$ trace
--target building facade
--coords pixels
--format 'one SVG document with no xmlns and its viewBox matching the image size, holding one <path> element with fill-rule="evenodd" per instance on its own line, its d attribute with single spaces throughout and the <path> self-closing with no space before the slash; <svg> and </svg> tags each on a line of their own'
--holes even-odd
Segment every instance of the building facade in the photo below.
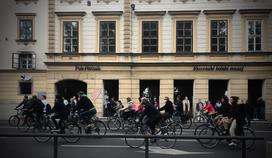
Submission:
<svg viewBox="0 0 272 158">
<path fill-rule="evenodd" d="M 30 95 L 45 94 L 52 106 L 55 94 L 59 93 L 69 99 L 80 90 L 85 91 L 94 103 L 101 117 L 105 112 L 103 103 L 106 95 L 120 99 L 125 104 L 127 97 L 137 98 L 148 93 L 152 98 L 156 98 L 162 105 L 163 97 L 168 96 L 173 101 L 177 94 L 188 97 L 193 106 L 193 110 L 198 99 L 215 101 L 220 99 L 223 95 L 234 96 L 239 96 L 241 100 L 249 102 L 253 111 L 258 98 L 262 97 L 265 101 L 265 119 L 272 122 L 272 2 L 268 0 L 132 0 L 50 0 L 46 1 L 38 0 L 5 1 L 8 7 L 2 8 L 7 14 L 1 14 L 2 18 L 9 19 L 1 30 L 1 76 L 0 115 L 1 119 L 6 119 L 13 111 L 14 105 L 18 104 L 25 94 Z"/>
</svg>

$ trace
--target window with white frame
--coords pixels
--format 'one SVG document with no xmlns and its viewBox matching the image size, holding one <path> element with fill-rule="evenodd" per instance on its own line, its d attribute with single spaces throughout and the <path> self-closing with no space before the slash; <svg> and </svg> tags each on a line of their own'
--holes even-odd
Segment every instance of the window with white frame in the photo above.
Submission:
<svg viewBox="0 0 272 158">
<path fill-rule="evenodd" d="M 71 53 L 78 52 L 79 42 L 79 26 L 78 21 L 63 21 L 63 52 L 66 53 Z"/>
<path fill-rule="evenodd" d="M 247 43 L 248 51 L 261 51 L 262 49 L 262 21 L 260 20 L 248 20 L 247 23 Z"/>
<path fill-rule="evenodd" d="M 102 53 L 112 53 L 116 52 L 116 22 L 114 21 L 100 21 L 100 39 L 99 45 L 101 54 Z"/>
<path fill-rule="evenodd" d="M 176 24 L 176 52 L 192 52 L 193 50 L 193 22 L 191 21 L 177 21 Z"/>
<path fill-rule="evenodd" d="M 35 69 L 36 67 L 36 55 L 32 53 L 13 53 L 12 58 L 12 67 L 18 69 Z"/>
<path fill-rule="evenodd" d="M 211 51 L 214 52 L 227 52 L 228 48 L 228 24 L 227 20 L 211 20 Z"/>
</svg>

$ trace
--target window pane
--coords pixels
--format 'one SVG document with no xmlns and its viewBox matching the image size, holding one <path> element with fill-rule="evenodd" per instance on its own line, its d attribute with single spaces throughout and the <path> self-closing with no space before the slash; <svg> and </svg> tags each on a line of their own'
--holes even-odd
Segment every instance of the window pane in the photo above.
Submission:
<svg viewBox="0 0 272 158">
<path fill-rule="evenodd" d="M 149 39 L 144 39 L 143 42 L 144 45 L 149 45 L 150 43 L 149 44 Z"/>
<path fill-rule="evenodd" d="M 211 23 L 211 29 L 213 30 L 217 30 L 217 21 L 212 20 Z"/>
<path fill-rule="evenodd" d="M 177 45 L 183 45 L 183 38 L 179 39 L 177 39 Z"/>
<path fill-rule="evenodd" d="M 261 49 L 261 44 L 256 44 L 256 51 L 260 51 Z"/>
<path fill-rule="evenodd" d="M 111 45 L 115 45 L 115 39 L 109 39 L 109 44 Z"/>
<path fill-rule="evenodd" d="M 256 28 L 256 35 L 261 35 L 261 28 Z"/>
<path fill-rule="evenodd" d="M 248 43 L 251 44 L 255 43 L 254 42 L 254 38 L 253 37 L 249 37 L 248 39 Z"/>
<path fill-rule="evenodd" d="M 185 44 L 188 45 L 192 44 L 191 43 L 191 39 L 190 38 L 186 38 L 185 40 Z"/>
<path fill-rule="evenodd" d="M 178 32 L 177 30 L 177 36 L 181 37 L 182 35 L 183 37 L 183 30 L 179 30 Z"/>
<path fill-rule="evenodd" d="M 191 30 L 185 30 L 185 36 L 191 36 Z"/>
<path fill-rule="evenodd" d="M 213 45 L 217 45 L 217 38 L 212 38 L 211 43 Z"/>
<path fill-rule="evenodd" d="M 109 48 L 109 52 L 115 52 L 115 46 L 110 46 Z"/>
<path fill-rule="evenodd" d="M 157 40 L 155 39 L 151 39 L 150 42 L 151 45 L 157 45 Z"/>
<path fill-rule="evenodd" d="M 185 51 L 190 52 L 191 50 L 191 46 L 185 46 Z"/>
<path fill-rule="evenodd" d="M 176 25 L 176 29 L 183 29 L 183 22 L 177 22 Z"/>
<path fill-rule="evenodd" d="M 212 51 L 217 51 L 217 45 L 212 45 L 211 50 Z"/>
<path fill-rule="evenodd" d="M 225 48 L 225 46 L 224 45 L 220 45 L 219 50 L 220 51 L 226 51 Z"/>
<path fill-rule="evenodd" d="M 261 38 L 260 37 L 256 37 L 256 43 L 259 44 L 261 43 Z"/>
<path fill-rule="evenodd" d="M 221 45 L 225 45 L 225 38 L 220 38 L 219 41 L 220 46 Z"/>
<path fill-rule="evenodd" d="M 157 31 L 151 31 L 151 37 L 157 37 Z"/>
<path fill-rule="evenodd" d="M 217 36 L 217 30 L 212 30 L 212 36 Z"/>
<path fill-rule="evenodd" d="M 149 52 L 149 47 L 143 47 L 143 52 Z"/>
<path fill-rule="evenodd" d="M 252 44 L 248 44 L 248 50 L 250 51 L 254 51 L 254 45 Z"/>
<path fill-rule="evenodd" d="M 186 22 L 185 25 L 185 29 L 191 29 L 192 27 L 192 23 L 190 22 Z"/>
<path fill-rule="evenodd" d="M 152 30 L 156 30 L 157 28 L 158 22 L 154 21 L 155 22 L 151 22 L 151 28 Z"/>
</svg>

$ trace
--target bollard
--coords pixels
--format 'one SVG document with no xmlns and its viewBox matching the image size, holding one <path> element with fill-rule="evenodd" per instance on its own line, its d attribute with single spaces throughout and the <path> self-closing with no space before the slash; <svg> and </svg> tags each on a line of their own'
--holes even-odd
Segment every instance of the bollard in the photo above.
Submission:
<svg viewBox="0 0 272 158">
<path fill-rule="evenodd" d="M 145 138 L 145 158 L 149 158 L 149 139 L 147 138 Z"/>
<path fill-rule="evenodd" d="M 271 158 L 272 156 L 272 141 L 267 141 L 266 144 L 266 158 Z"/>
<path fill-rule="evenodd" d="M 246 140 L 244 139 L 240 140 L 242 141 L 242 158 L 246 158 Z"/>
<path fill-rule="evenodd" d="M 54 148 L 53 155 L 54 153 L 54 158 L 58 158 L 58 137 L 56 136 L 54 136 Z"/>
</svg>

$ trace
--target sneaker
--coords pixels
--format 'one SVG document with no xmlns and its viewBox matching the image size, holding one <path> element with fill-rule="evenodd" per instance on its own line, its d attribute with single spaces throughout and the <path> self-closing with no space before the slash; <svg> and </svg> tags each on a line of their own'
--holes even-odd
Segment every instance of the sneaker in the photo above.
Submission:
<svg viewBox="0 0 272 158">
<path fill-rule="evenodd" d="M 233 142 L 232 142 L 227 145 L 229 146 L 237 146 L 237 144 Z"/>
</svg>

